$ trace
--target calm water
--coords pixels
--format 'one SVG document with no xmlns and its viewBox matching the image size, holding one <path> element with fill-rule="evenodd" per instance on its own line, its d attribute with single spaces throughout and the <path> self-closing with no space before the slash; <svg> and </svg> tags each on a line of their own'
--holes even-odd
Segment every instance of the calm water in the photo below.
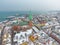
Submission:
<svg viewBox="0 0 60 45">
<path fill-rule="evenodd" d="M 22 15 L 28 13 L 25 11 L 26 12 L 22 11 L 24 12 L 19 11 L 21 12 L 0 12 L 0 21 L 2 21 L 6 20 L 6 17 L 13 16 L 15 16 L 17 14 Z"/>
<path fill-rule="evenodd" d="M 6 20 L 6 17 L 13 16 L 15 16 L 17 14 L 21 15 L 20 16 L 25 14 L 29 14 L 30 12 L 28 11 L 18 11 L 16 12 L 0 12 L 0 21 L 2 21 Z M 37 14 L 42 12 L 31 12 L 33 14 Z"/>
</svg>

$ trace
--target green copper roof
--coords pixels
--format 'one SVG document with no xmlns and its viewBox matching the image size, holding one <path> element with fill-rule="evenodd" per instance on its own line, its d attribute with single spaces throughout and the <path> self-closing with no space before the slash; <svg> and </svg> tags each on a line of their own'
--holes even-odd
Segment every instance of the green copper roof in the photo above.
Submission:
<svg viewBox="0 0 60 45">
<path fill-rule="evenodd" d="M 32 13 L 30 12 L 28 19 L 29 17 L 29 20 L 32 20 Z"/>
</svg>

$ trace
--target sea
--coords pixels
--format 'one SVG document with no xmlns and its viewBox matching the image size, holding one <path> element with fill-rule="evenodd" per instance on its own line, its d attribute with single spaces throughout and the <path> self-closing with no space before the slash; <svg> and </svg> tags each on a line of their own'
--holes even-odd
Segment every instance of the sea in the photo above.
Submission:
<svg viewBox="0 0 60 45">
<path fill-rule="evenodd" d="M 8 19 L 5 19 L 10 16 L 16 16 L 16 14 L 19 14 L 21 16 L 28 13 L 27 11 L 0 11 L 0 22 Z"/>
<path fill-rule="evenodd" d="M 31 14 L 29 13 L 33 14 L 37 14 L 46 13 L 44 12 L 40 11 L 42 12 L 30 11 L 0 11 L 0 22 L 8 19 L 5 19 L 10 16 L 16 16 L 16 14 L 19 14 L 19 16 L 24 16 L 22 15 Z"/>
</svg>

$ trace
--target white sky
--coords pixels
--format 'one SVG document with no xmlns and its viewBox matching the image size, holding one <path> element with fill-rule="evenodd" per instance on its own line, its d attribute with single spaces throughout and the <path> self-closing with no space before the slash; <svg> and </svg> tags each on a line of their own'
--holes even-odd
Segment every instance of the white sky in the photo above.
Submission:
<svg viewBox="0 0 60 45">
<path fill-rule="evenodd" d="M 25 11 L 32 9 L 31 10 L 39 11 L 42 10 L 60 10 L 60 0 L 0 0 L 0 11 L 22 11 L 20 10 Z"/>
</svg>

